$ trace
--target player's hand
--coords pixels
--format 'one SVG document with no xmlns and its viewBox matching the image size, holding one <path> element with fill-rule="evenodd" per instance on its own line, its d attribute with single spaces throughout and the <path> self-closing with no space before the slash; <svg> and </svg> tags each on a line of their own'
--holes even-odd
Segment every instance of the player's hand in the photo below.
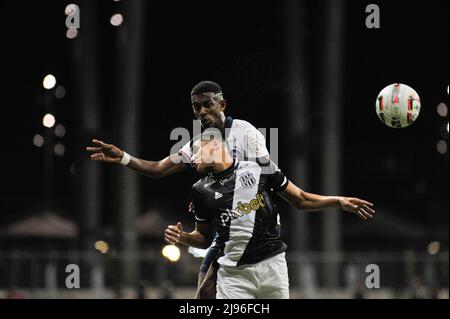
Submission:
<svg viewBox="0 0 450 319">
<path fill-rule="evenodd" d="M 99 140 L 93 139 L 92 142 L 97 146 L 93 147 L 86 147 L 86 150 L 93 153 L 90 156 L 91 159 L 95 161 L 99 161 L 111 163 L 119 163 L 123 156 L 124 152 L 113 144 L 107 144 Z"/>
<path fill-rule="evenodd" d="M 183 230 L 182 225 L 179 221 L 177 224 L 178 225 L 170 225 L 166 228 L 165 235 L 165 241 L 170 244 L 176 244 L 180 243 L 181 237 Z"/>
<path fill-rule="evenodd" d="M 359 217 L 365 220 L 373 218 L 373 213 L 374 215 L 375 211 L 373 208 L 372 210 L 373 205 L 372 203 L 356 198 L 343 197 L 339 197 L 338 201 L 341 208 L 345 211 L 350 212 L 355 214 Z"/>
</svg>

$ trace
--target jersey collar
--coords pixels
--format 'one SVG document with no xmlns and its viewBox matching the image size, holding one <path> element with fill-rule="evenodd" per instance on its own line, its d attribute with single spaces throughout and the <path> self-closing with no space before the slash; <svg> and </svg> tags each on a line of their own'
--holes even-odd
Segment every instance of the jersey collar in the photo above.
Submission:
<svg viewBox="0 0 450 319">
<path fill-rule="evenodd" d="M 225 122 L 225 128 L 231 128 L 233 121 L 233 120 L 231 116 L 227 116 L 229 117 L 226 117 Z"/>
<path fill-rule="evenodd" d="M 233 164 L 225 170 L 220 172 L 214 173 L 210 173 L 210 175 L 216 178 L 218 178 L 229 175 L 232 172 L 236 169 L 238 162 L 237 158 L 236 160 L 235 158 L 233 161 Z"/>
</svg>

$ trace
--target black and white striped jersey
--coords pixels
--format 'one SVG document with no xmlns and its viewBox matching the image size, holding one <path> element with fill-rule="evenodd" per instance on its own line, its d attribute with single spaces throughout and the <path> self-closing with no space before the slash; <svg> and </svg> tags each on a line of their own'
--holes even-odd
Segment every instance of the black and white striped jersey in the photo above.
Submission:
<svg viewBox="0 0 450 319">
<path fill-rule="evenodd" d="M 218 260 L 219 264 L 227 266 L 237 266 L 245 264 L 254 264 L 285 251 L 287 247 L 280 237 L 280 220 L 277 208 L 272 197 L 275 193 L 284 189 L 288 184 L 288 180 L 272 161 L 269 166 L 264 167 L 253 161 L 236 162 L 226 170 L 216 174 L 210 174 L 203 178 L 193 185 L 192 190 L 193 203 L 195 208 L 196 222 L 201 223 L 215 223 L 218 236 L 217 241 L 223 248 L 223 256 Z"/>
</svg>

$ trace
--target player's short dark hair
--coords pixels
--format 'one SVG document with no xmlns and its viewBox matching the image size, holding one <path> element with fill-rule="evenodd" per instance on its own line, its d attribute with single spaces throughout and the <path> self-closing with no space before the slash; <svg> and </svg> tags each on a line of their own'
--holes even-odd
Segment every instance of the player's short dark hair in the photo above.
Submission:
<svg viewBox="0 0 450 319">
<path fill-rule="evenodd" d="M 222 93 L 222 89 L 220 85 L 214 82 L 210 81 L 201 81 L 192 88 L 191 92 L 191 96 L 194 95 L 208 92 L 212 92 L 216 94 L 221 93 Z"/>
</svg>

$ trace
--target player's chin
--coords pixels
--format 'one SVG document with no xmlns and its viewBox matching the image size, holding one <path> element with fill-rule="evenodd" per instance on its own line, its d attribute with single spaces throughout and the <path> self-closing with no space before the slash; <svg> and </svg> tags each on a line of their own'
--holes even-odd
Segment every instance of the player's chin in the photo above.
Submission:
<svg viewBox="0 0 450 319">
<path fill-rule="evenodd" d="M 205 129 L 212 127 L 213 127 L 212 123 L 208 120 L 206 119 L 202 119 L 201 122 L 202 127 Z"/>
<path fill-rule="evenodd" d="M 195 168 L 198 174 L 205 174 L 206 172 L 205 168 L 203 166 L 197 165 L 196 164 Z"/>
<path fill-rule="evenodd" d="M 213 171 L 214 166 L 213 164 L 199 163 L 195 165 L 195 168 L 198 174 L 205 174 L 209 173 Z"/>
</svg>

